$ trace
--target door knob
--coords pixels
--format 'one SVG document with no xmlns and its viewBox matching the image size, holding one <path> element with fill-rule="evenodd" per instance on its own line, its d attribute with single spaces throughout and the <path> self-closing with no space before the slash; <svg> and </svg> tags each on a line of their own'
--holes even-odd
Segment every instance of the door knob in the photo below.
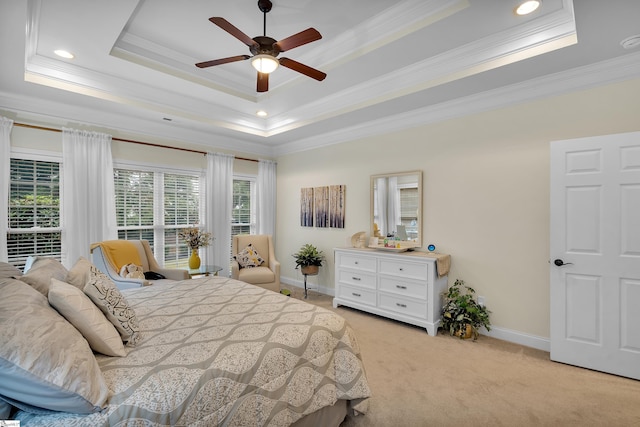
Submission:
<svg viewBox="0 0 640 427">
<path fill-rule="evenodd" d="M 561 259 L 555 259 L 554 262 L 555 265 L 557 266 L 570 265 L 574 263 L 566 263 Z"/>
</svg>

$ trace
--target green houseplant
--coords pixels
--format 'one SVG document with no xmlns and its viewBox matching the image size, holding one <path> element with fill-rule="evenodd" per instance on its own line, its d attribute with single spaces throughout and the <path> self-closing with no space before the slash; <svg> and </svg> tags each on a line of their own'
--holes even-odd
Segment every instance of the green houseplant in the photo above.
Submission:
<svg viewBox="0 0 640 427">
<path fill-rule="evenodd" d="M 479 337 L 478 329 L 483 326 L 490 331 L 490 312 L 485 306 L 478 304 L 475 298 L 475 290 L 465 284 L 463 280 L 456 279 L 455 283 L 448 290 L 444 295 L 444 304 L 442 310 L 442 326 L 445 331 L 449 331 L 450 335 L 462 338 L 469 338 L 472 336 L 475 341 Z"/>
<path fill-rule="evenodd" d="M 322 251 L 319 251 L 313 244 L 304 244 L 297 252 L 292 255 L 295 259 L 296 265 L 296 269 L 301 268 L 302 274 L 312 275 L 317 274 L 318 268 L 322 265 L 325 258 Z"/>
</svg>

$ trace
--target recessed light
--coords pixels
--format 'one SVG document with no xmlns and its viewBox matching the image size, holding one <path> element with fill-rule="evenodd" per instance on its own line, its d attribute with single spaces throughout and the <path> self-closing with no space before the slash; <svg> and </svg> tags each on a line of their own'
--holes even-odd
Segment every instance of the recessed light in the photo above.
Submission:
<svg viewBox="0 0 640 427">
<path fill-rule="evenodd" d="M 256 115 L 260 117 L 265 117 L 269 114 L 267 112 L 263 110 L 260 110 L 256 112 Z"/>
<path fill-rule="evenodd" d="M 620 45 L 625 49 L 631 49 L 640 46 L 640 35 L 636 35 L 626 38 L 620 42 Z"/>
<path fill-rule="evenodd" d="M 533 12 L 539 8 L 541 4 L 541 0 L 528 0 L 520 3 L 514 10 L 515 13 L 520 16 L 529 14 Z"/>
<path fill-rule="evenodd" d="M 54 53 L 59 56 L 66 59 L 73 59 L 74 57 L 75 56 L 71 53 L 65 50 L 57 49 L 59 50 L 55 50 Z"/>
</svg>

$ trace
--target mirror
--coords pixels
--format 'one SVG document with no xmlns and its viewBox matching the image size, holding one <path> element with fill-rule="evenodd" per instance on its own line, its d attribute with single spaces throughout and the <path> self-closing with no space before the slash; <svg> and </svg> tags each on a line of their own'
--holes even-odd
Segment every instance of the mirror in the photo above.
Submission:
<svg viewBox="0 0 640 427">
<path fill-rule="evenodd" d="M 382 239 L 386 237 L 395 237 L 404 242 L 403 246 L 411 246 L 420 247 L 422 243 L 422 223 L 421 219 L 422 201 L 422 171 L 412 171 L 399 173 L 371 175 L 371 237 L 378 237 Z"/>
</svg>

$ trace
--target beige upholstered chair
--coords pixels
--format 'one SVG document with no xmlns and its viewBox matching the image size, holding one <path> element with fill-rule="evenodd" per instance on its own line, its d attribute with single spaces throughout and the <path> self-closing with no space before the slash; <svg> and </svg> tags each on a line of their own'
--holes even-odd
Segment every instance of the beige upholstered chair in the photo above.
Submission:
<svg viewBox="0 0 640 427">
<path fill-rule="evenodd" d="M 232 264 L 231 273 L 233 278 L 271 290 L 275 292 L 280 292 L 280 262 L 276 259 L 271 235 L 238 235 L 233 236 L 232 247 L 232 252 L 234 256 L 244 249 L 250 244 L 258 253 L 263 260 L 264 258 L 264 263 L 257 267 L 240 268 L 240 266 L 236 260 L 232 260 Z"/>
<path fill-rule="evenodd" d="M 95 243 L 91 245 L 91 252 L 93 264 L 101 271 L 107 275 L 120 289 L 134 288 L 148 285 L 159 282 L 170 280 L 182 280 L 190 278 L 188 271 L 184 269 L 168 269 L 160 267 L 154 256 L 148 241 L 146 240 L 120 240 L 116 241 L 107 241 Z M 125 250 L 134 250 L 138 256 L 142 267 L 145 273 L 150 271 L 162 274 L 167 279 L 153 280 L 127 278 L 120 276 L 119 272 L 114 264 L 116 256 L 111 256 L 107 252 L 110 248 L 122 246 L 123 242 L 128 246 Z M 129 246 L 127 242 L 132 243 Z"/>
</svg>

